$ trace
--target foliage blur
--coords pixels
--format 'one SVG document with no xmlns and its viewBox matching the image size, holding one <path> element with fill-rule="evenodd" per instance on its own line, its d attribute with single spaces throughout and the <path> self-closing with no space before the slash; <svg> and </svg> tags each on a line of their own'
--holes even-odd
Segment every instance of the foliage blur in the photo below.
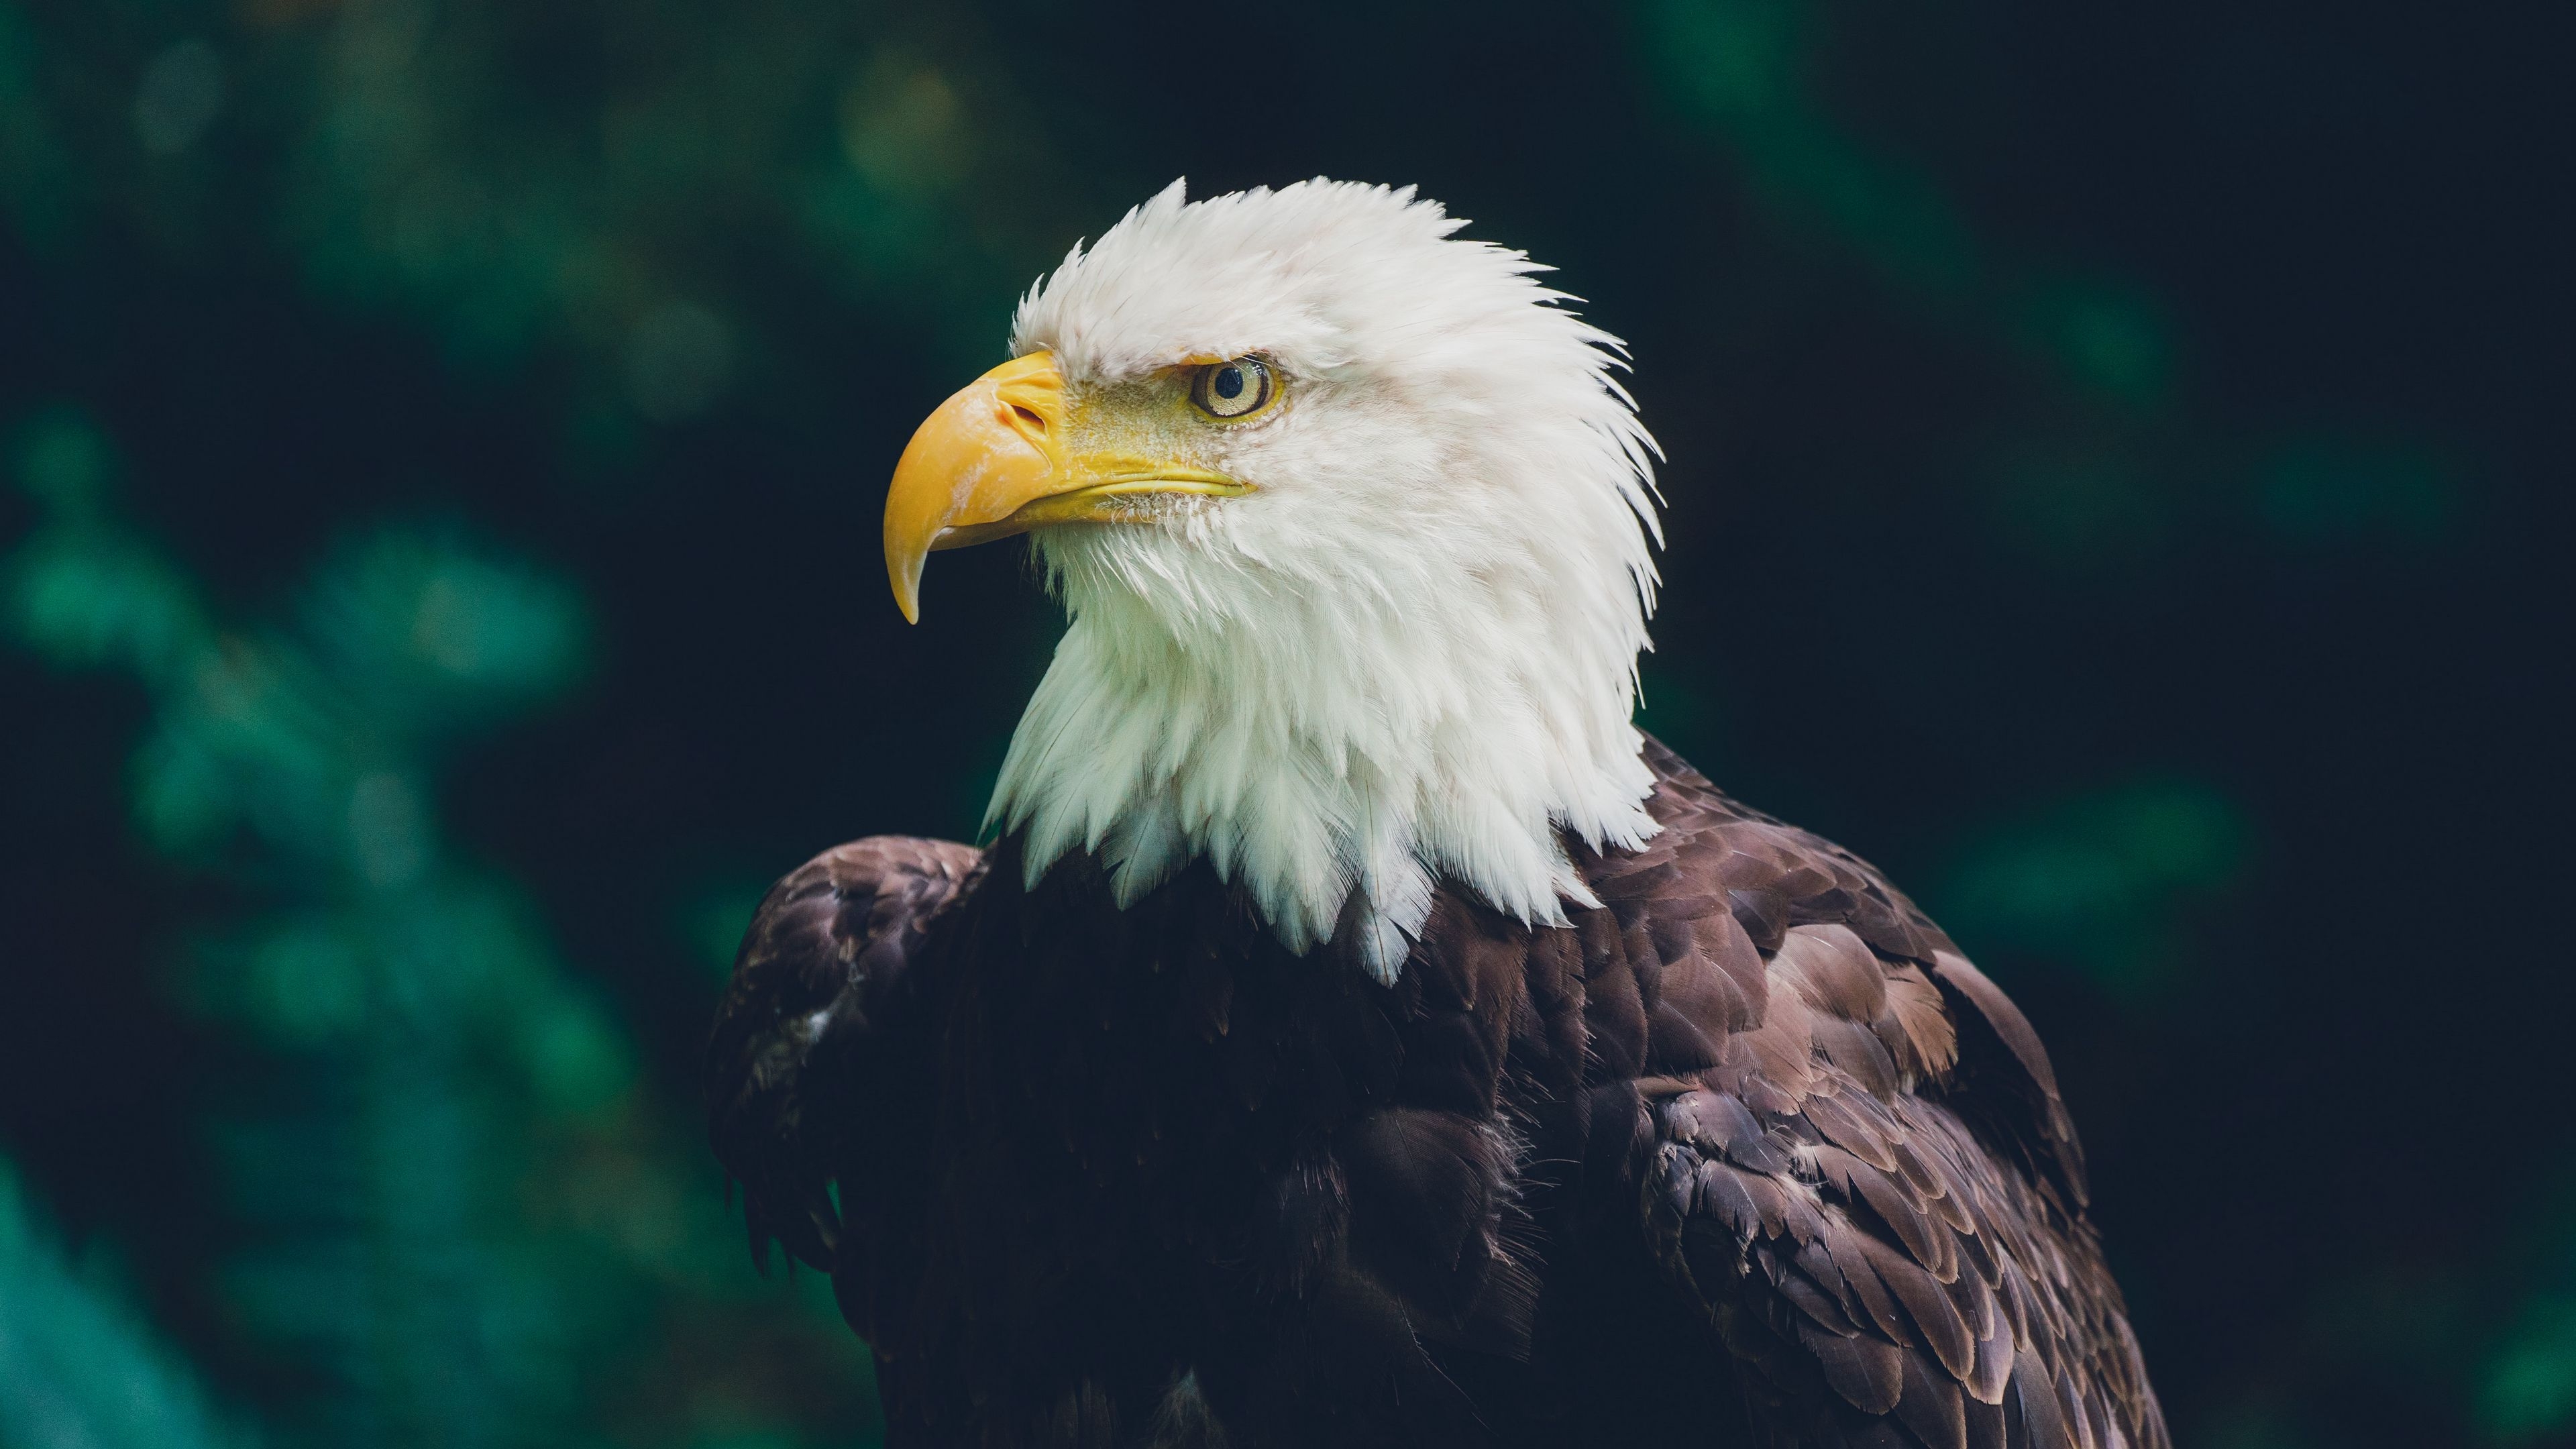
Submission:
<svg viewBox="0 0 2576 1449">
<path fill-rule="evenodd" d="M 1740 794 L 1878 858 L 2020 996 L 2055 1046 L 2097 1164 L 2103 1221 L 2183 1442 L 2237 1447 L 2576 1444 L 2576 1115 L 2567 1111 L 2564 728 L 2550 702 L 2569 651 L 2563 454 L 2567 16 L 2553 9 L 1830 0 L 1223 8 L 798 0 L 0 0 L 0 730 L 0 1446 L 860 1444 L 875 1432 L 868 1366 L 813 1281 L 756 1277 L 696 1129 L 695 1054 L 733 942 L 763 882 L 827 843 L 874 830 L 969 834 L 1051 622 L 1005 549 L 942 556 L 918 631 L 899 624 L 874 561 L 878 488 L 914 419 L 994 357 L 1017 288 L 1176 173 L 1202 192 L 1320 173 L 1422 185 L 1493 238 L 1532 250 L 1636 349 L 1638 396 L 1670 453 L 1671 545 L 1646 721 Z"/>
</svg>

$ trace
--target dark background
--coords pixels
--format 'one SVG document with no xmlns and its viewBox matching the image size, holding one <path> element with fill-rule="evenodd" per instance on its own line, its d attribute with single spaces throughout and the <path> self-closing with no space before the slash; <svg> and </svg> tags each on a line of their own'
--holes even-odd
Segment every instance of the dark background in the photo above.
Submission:
<svg viewBox="0 0 2576 1449">
<path fill-rule="evenodd" d="M 967 835 L 1055 623 L 1011 549 L 942 556 L 917 630 L 886 599 L 875 536 L 885 475 L 915 421 L 993 360 L 1018 288 L 1176 174 L 1200 193 L 1318 174 L 1412 184 L 1541 260 L 1636 352 L 1636 394 L 1668 453 L 1669 547 L 1645 721 L 1731 789 L 1885 865 L 2019 998 L 2051 1042 L 2094 1159 L 2100 1216 L 2180 1442 L 2225 1448 L 2576 1443 L 2576 1114 L 2570 1114 L 2567 723 L 2568 9 L 2074 0 L 1659 0 L 1603 7 L 892 5 L 790 0 L 0 0 L 0 605 L 0 1445 L 822 1445 L 871 1441 L 868 1370 L 814 1283 L 756 1279 L 696 1126 L 695 1055 L 736 934 L 765 881 L 831 841 L 878 830 Z"/>
</svg>

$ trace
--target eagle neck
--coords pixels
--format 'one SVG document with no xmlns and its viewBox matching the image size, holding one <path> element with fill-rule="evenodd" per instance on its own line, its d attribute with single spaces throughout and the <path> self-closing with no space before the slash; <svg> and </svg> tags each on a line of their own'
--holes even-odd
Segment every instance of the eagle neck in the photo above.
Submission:
<svg viewBox="0 0 2576 1449">
<path fill-rule="evenodd" d="M 1288 949 L 1303 955 L 1345 930 L 1370 973 L 1392 982 L 1445 881 L 1528 924 L 1565 924 L 1565 903 L 1597 904 L 1566 855 L 1567 835 L 1596 848 L 1639 845 L 1657 830 L 1641 803 L 1653 786 L 1632 721 L 1634 644 L 1589 649 L 1577 633 L 1491 599 L 1409 600 L 1402 611 L 1365 599 L 1275 589 L 1254 608 L 1179 608 L 1086 565 L 1076 546 L 1058 545 L 1048 561 L 1071 620 L 1013 737 L 987 821 L 1019 836 L 1028 888 L 1072 852 L 1088 852 L 1104 866 L 1114 903 L 1124 910 L 1195 859 L 1241 890 Z"/>
</svg>

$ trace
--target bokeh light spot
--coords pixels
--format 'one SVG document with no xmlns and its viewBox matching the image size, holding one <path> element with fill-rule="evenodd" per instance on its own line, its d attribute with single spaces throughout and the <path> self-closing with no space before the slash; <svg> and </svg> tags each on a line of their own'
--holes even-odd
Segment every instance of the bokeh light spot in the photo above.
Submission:
<svg viewBox="0 0 2576 1449">
<path fill-rule="evenodd" d="M 225 97 L 224 69 L 220 55 L 204 40 L 190 39 L 173 44 L 158 54 L 146 68 L 138 85 L 134 107 L 136 133 L 147 150 L 158 155 L 173 155 L 194 145 L 221 111 Z"/>
<path fill-rule="evenodd" d="M 380 771 L 360 776 L 350 791 L 349 826 L 353 847 L 364 877 L 380 888 L 406 885 L 418 879 L 429 860 L 431 844 L 426 810 L 415 787 L 396 774 Z"/>
<path fill-rule="evenodd" d="M 628 343 L 626 371 L 630 397 L 637 411 L 652 421 L 666 423 L 681 421 L 703 412 L 720 397 L 732 378 L 735 343 L 732 328 L 720 315 L 694 302 L 674 301 L 653 309 L 635 324 Z"/>
</svg>

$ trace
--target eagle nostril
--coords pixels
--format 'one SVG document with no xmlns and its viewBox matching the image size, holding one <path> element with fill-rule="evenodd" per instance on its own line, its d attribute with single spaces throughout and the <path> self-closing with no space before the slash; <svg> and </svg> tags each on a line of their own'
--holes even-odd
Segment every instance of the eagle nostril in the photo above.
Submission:
<svg viewBox="0 0 2576 1449">
<path fill-rule="evenodd" d="M 1033 410 L 1025 406 L 1014 403 L 1009 408 L 1026 431 L 1042 436 L 1046 431 L 1046 425 L 1042 417 Z"/>
</svg>

